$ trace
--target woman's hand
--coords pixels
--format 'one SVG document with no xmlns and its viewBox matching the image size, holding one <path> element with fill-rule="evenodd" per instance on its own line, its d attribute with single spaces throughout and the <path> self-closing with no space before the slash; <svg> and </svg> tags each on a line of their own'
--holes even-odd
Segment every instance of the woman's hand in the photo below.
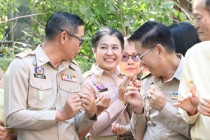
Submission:
<svg viewBox="0 0 210 140">
<path fill-rule="evenodd" d="M 126 132 L 126 127 L 123 125 L 121 125 L 117 123 L 113 123 L 112 126 L 112 132 L 116 135 L 124 135 Z"/>
</svg>

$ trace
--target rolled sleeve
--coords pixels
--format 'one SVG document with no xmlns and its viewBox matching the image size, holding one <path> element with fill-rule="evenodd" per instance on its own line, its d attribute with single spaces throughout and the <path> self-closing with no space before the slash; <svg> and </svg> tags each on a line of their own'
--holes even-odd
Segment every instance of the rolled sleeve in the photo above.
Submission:
<svg viewBox="0 0 210 140">
<path fill-rule="evenodd" d="M 197 121 L 199 114 L 199 112 L 196 114 L 192 116 L 189 116 L 186 111 L 182 110 L 182 116 L 187 123 L 190 124 L 195 124 L 196 120 Z"/>
</svg>

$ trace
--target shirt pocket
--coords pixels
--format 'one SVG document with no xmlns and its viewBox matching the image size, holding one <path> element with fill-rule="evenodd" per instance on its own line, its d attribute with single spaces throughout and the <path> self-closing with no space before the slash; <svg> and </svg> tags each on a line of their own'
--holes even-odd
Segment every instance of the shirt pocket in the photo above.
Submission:
<svg viewBox="0 0 210 140">
<path fill-rule="evenodd" d="M 73 82 L 61 81 L 59 87 L 59 94 L 61 103 L 59 104 L 64 105 L 67 99 L 73 97 L 73 96 L 78 94 L 80 91 L 80 84 L 78 83 Z"/>
<path fill-rule="evenodd" d="M 51 104 L 53 100 L 53 94 L 52 83 L 50 81 L 44 80 L 40 79 L 42 80 L 38 80 L 32 79 L 34 80 L 30 80 L 29 83 L 30 83 L 29 90 L 28 102 L 29 106 L 33 109 L 44 109 L 50 106 L 50 102 Z"/>
</svg>

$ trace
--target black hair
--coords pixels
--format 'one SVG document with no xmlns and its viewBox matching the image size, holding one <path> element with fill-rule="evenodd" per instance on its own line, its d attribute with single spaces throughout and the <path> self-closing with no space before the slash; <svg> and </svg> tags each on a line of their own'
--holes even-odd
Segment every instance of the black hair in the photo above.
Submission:
<svg viewBox="0 0 210 140">
<path fill-rule="evenodd" d="M 78 32 L 78 26 L 84 25 L 84 23 L 83 21 L 78 15 L 69 13 L 67 12 L 56 12 L 51 16 L 47 22 L 45 29 L 45 33 L 46 35 L 45 37 L 47 40 L 52 39 L 62 30 L 66 30 L 74 34 Z"/>
<path fill-rule="evenodd" d="M 205 0 L 205 6 L 206 10 L 210 13 L 210 0 Z"/>
<path fill-rule="evenodd" d="M 175 46 L 177 54 L 178 53 L 182 53 L 180 54 L 185 55 L 186 51 L 190 48 L 195 44 L 200 42 L 199 36 L 197 31 L 194 27 L 194 26 L 189 23 L 183 22 L 179 23 L 176 23 L 169 26 L 170 29 L 173 37 L 174 39 Z"/>
<path fill-rule="evenodd" d="M 122 50 L 124 49 L 124 38 L 121 32 L 115 29 L 111 28 L 102 28 L 97 32 L 96 32 L 92 39 L 92 47 L 96 49 L 97 49 L 98 44 L 101 38 L 106 35 L 114 35 L 119 39 Z"/>
<path fill-rule="evenodd" d="M 142 46 L 142 48 L 150 48 L 154 47 L 154 45 L 160 44 L 170 53 L 171 53 L 175 52 L 175 48 L 174 41 L 169 28 L 165 25 L 161 23 L 153 21 L 149 21 L 145 23 L 134 32 L 129 39 L 129 41 L 140 41 Z"/>
</svg>

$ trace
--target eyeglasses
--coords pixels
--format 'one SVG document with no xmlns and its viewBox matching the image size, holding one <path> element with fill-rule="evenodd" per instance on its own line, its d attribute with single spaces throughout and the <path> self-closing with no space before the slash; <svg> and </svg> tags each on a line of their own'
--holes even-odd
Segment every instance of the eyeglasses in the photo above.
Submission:
<svg viewBox="0 0 210 140">
<path fill-rule="evenodd" d="M 126 52 L 124 52 L 122 56 L 121 62 L 122 61 L 123 62 L 127 62 L 129 59 L 130 56 L 132 60 L 136 62 L 139 62 L 139 57 L 134 53 L 131 55 L 130 55 Z"/>
<path fill-rule="evenodd" d="M 80 41 L 79 45 L 80 47 L 83 43 L 84 41 L 85 40 L 79 37 L 74 35 L 67 31 L 62 29 L 59 29 L 57 30 L 64 31 L 70 36 L 74 37 Z"/>
<path fill-rule="evenodd" d="M 155 45 L 153 45 L 153 47 L 143 53 L 144 54 L 139 55 L 137 54 L 139 58 L 139 60 L 142 60 L 143 57 L 153 49 L 157 46 Z"/>
</svg>

